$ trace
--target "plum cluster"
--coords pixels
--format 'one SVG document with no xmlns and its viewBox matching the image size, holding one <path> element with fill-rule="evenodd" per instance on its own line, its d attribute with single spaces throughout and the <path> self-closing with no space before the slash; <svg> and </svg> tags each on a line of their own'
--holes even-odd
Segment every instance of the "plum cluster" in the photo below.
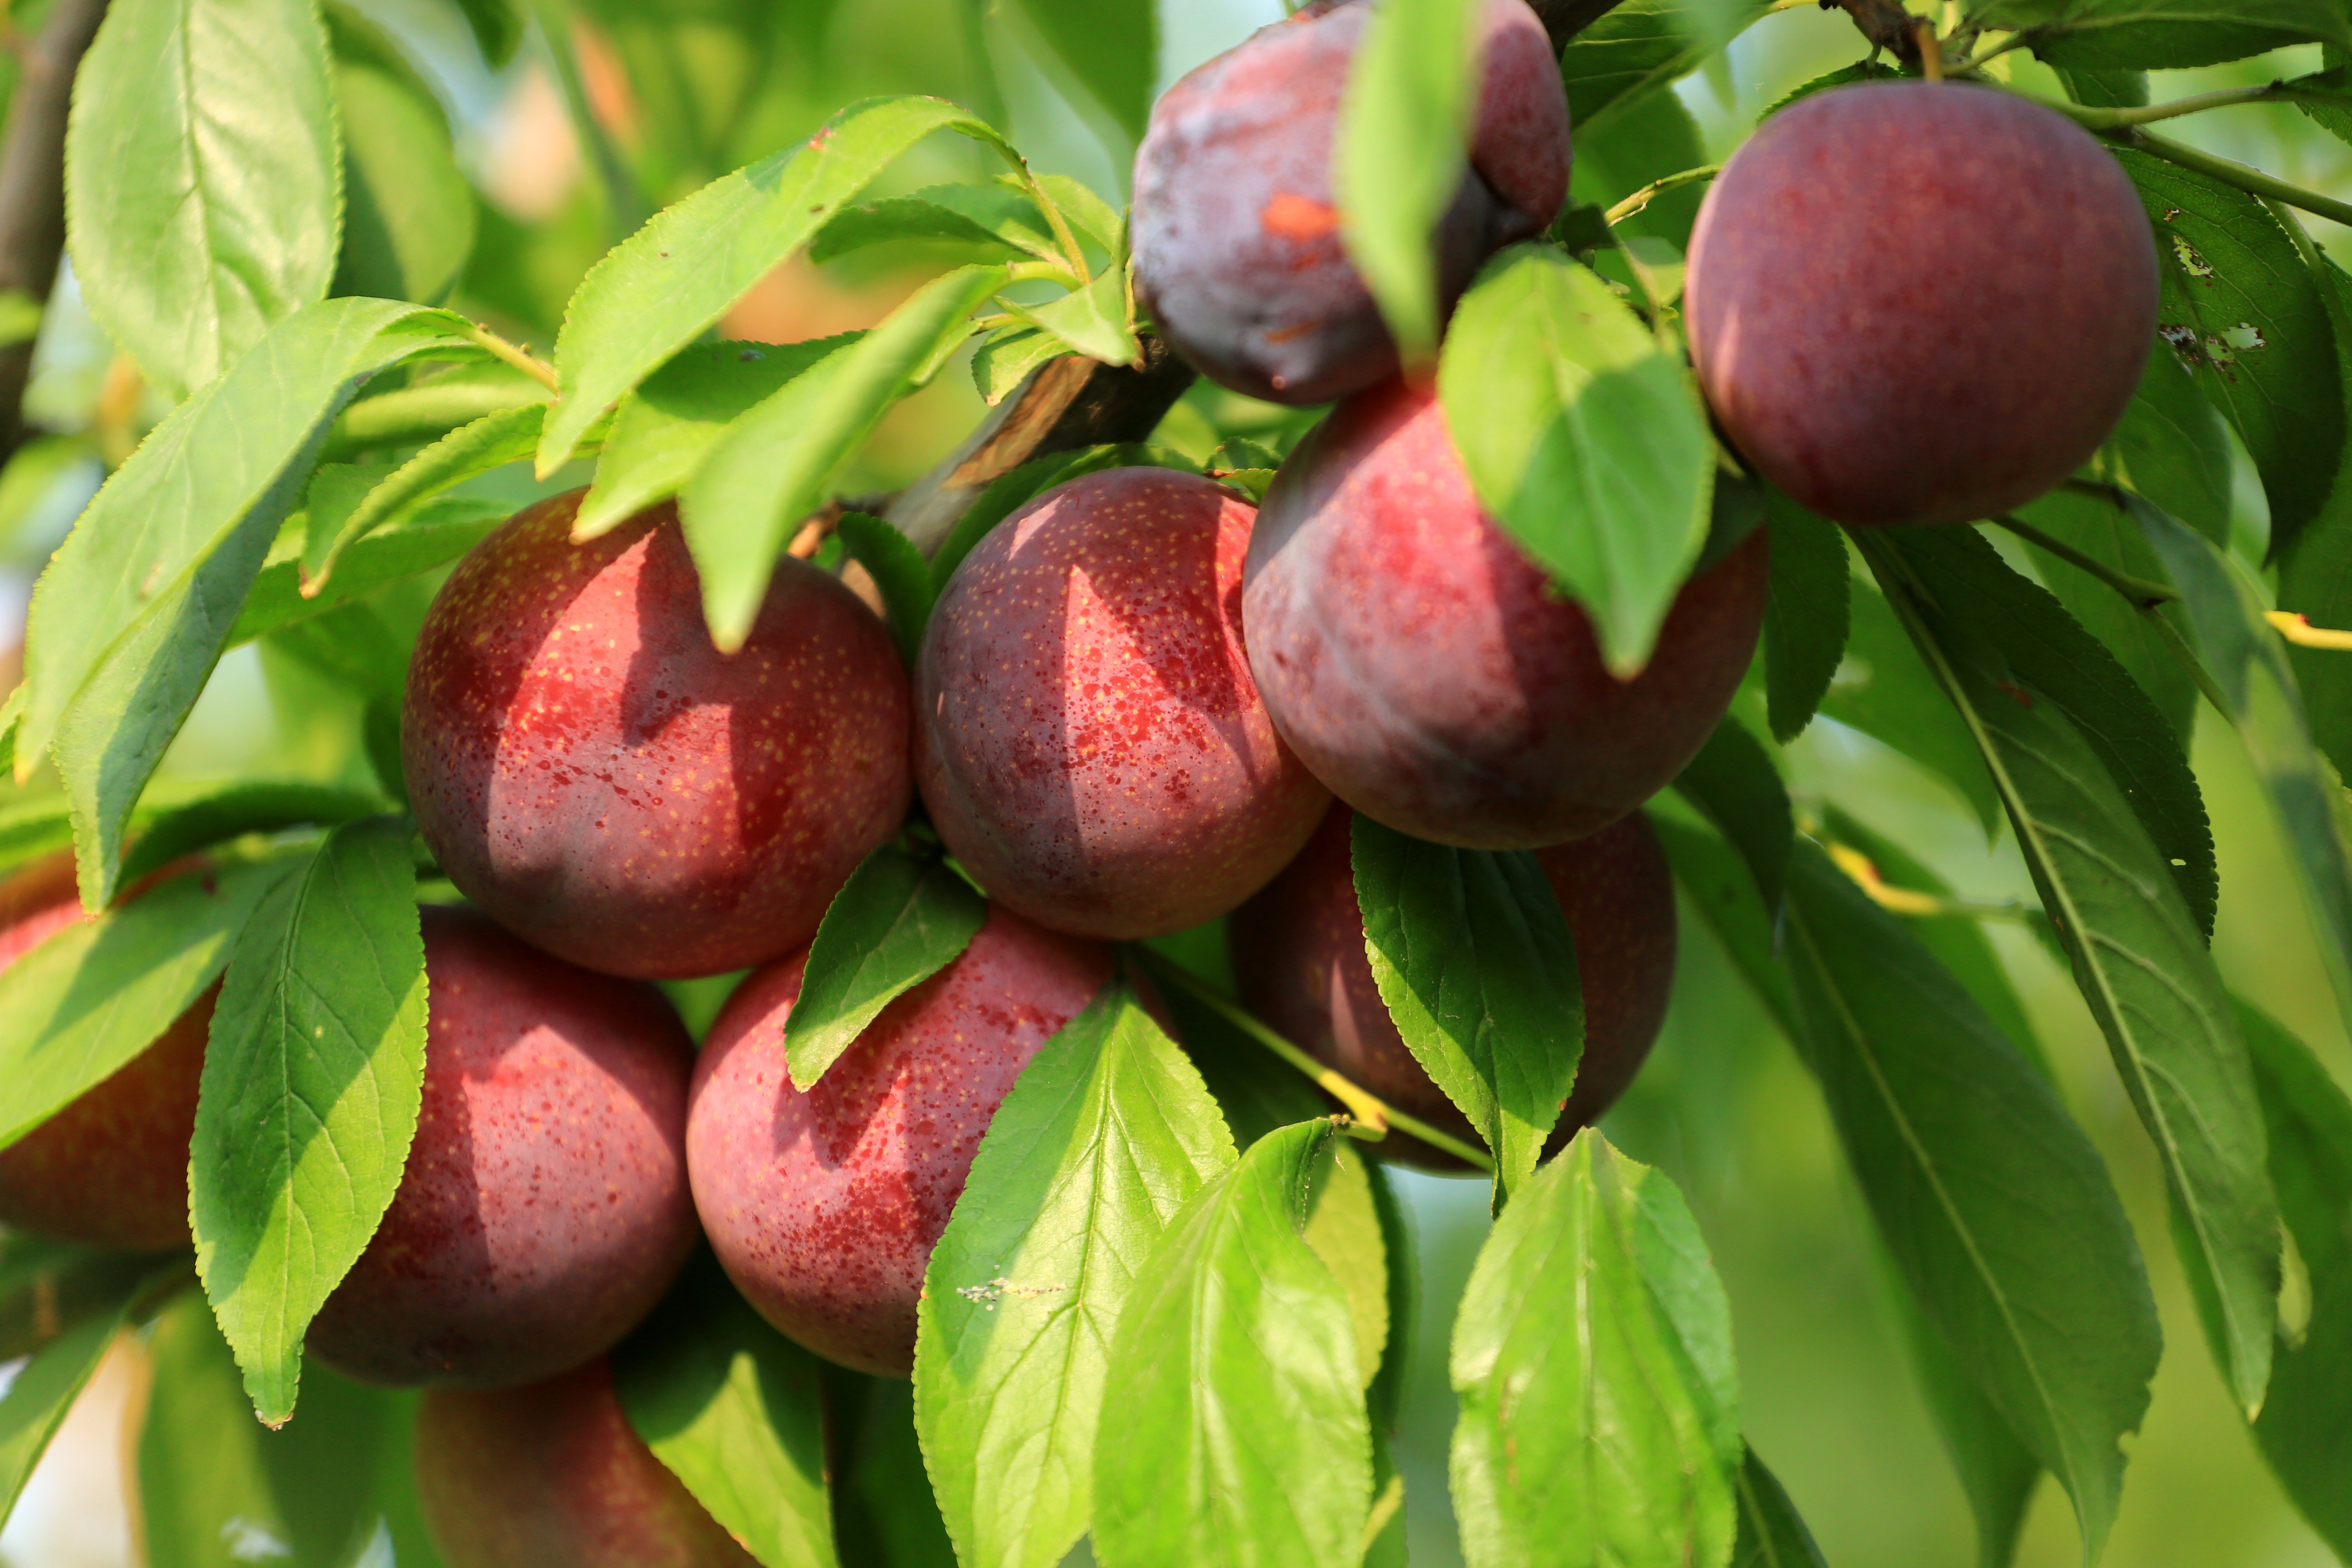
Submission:
<svg viewBox="0 0 2352 1568">
<path fill-rule="evenodd" d="M 362 1382 L 429 1387 L 420 1430 L 422 1495 L 452 1564 L 748 1563 L 627 1428 L 602 1358 L 663 1295 L 701 1237 L 761 1314 L 821 1356 L 881 1376 L 909 1373 L 922 1278 L 992 1115 L 1027 1063 L 1118 972 L 1116 946 L 1223 921 L 1244 1002 L 1288 1037 L 1400 1109 L 1461 1138 L 1471 1130 L 1407 1050 L 1373 984 L 1349 854 L 1354 817 L 1462 850 L 1531 850 L 1573 934 L 1586 1007 L 1586 1054 L 1557 1138 L 1599 1117 L 1636 1072 L 1661 1027 L 1675 963 L 1675 900 L 1659 842 L 1638 808 L 1693 759 L 1752 661 L 1769 587 L 1762 532 L 1721 551 L 1680 590 L 1647 667 L 1623 679 L 1603 667 L 1591 623 L 1482 509 L 1432 392 L 1406 382 L 1370 295 L 1340 246 L 1330 184 L 1331 125 L 1368 6 L 1319 0 L 1173 88 L 1138 153 L 1137 280 L 1162 333 L 1212 378 L 1264 398 L 1339 405 L 1283 466 L 1262 506 L 1204 476 L 1142 467 L 1090 474 L 1037 496 L 975 544 L 941 592 L 910 671 L 879 618 L 826 571 L 785 559 L 740 652 L 714 651 L 675 510 L 659 505 L 589 543 L 572 541 L 579 491 L 520 511 L 458 565 L 426 617 L 408 678 L 402 759 L 420 831 L 467 904 L 422 912 L 430 1003 L 422 1117 L 398 1193 L 372 1243 L 310 1328 L 310 1352 Z M 1686 307 L 1696 371 L 1725 432 L 1755 469 L 1846 523 L 1952 521 L 2016 504 L 2064 478 L 2114 426 L 2147 356 L 2157 287 L 2147 223 L 2112 158 L 2046 110 L 1971 88 L 1906 84 L 1827 92 L 1773 119 L 1717 180 L 1695 237 Z M 0 1221 L 118 1247 L 185 1245 L 188 1165 L 210 996 L 142 1056 L 0 1156 Z M 935 837 L 991 901 L 963 953 L 885 1008 L 812 1089 L 793 1085 L 783 1041 L 820 921 L 855 868 L 903 830 L 916 798 Z M 1461 186 L 1434 243 L 1449 300 L 1493 251 L 1550 226 L 1569 188 L 1569 114 L 1543 32 L 1522 0 L 1489 0 L 1480 96 Z M 0 965 L 83 917 L 60 861 L 0 887 Z M 656 981 L 747 971 L 698 1053 Z M 1443 1151 L 1392 1136 L 1390 1157 L 1450 1169 Z"/>
</svg>

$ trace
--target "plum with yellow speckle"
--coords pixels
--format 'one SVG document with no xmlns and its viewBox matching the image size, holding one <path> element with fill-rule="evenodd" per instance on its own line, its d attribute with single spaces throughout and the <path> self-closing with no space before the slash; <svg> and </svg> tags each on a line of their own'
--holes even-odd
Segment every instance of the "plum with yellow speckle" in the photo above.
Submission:
<svg viewBox="0 0 2352 1568">
<path fill-rule="evenodd" d="M 573 545 L 568 532 L 583 492 L 573 491 L 526 508 L 467 556 L 435 599 L 410 668 L 402 735 L 404 770 L 419 827 L 450 880 L 507 928 L 553 954 L 600 972 L 642 978 L 688 978 L 741 969 L 787 954 L 809 941 L 834 895 L 862 858 L 898 828 L 909 798 L 907 675 L 885 626 L 838 581 L 803 561 L 782 560 L 745 647 L 730 656 L 716 650 L 704 626 L 698 577 L 671 504 L 652 507 L 598 540 Z"/>
<path fill-rule="evenodd" d="M 1185 77 L 1159 100 L 1136 157 L 1132 226 L 1137 289 L 1167 341 L 1213 381 L 1247 395 L 1301 406 L 1359 391 L 1399 369 L 1398 349 L 1343 240 L 1332 161 L 1342 98 L 1373 6 L 1363 0 L 1316 0 Z M 1543 232 L 1566 200 L 1571 160 L 1568 106 L 1554 50 L 1538 18 L 1523 0 L 1487 0 L 1479 15 L 1482 74 L 1466 166 L 1433 237 L 1436 284 L 1448 307 L 1495 249 Z"/>
<path fill-rule="evenodd" d="M 982 1136 L 1024 1067 L 1110 979 L 1114 961 L 1108 946 L 1045 931 L 997 904 L 964 952 L 943 970 L 890 1003 L 807 1092 L 794 1088 L 787 1068 L 783 1030 L 801 990 L 805 953 L 755 973 L 737 990 L 713 1026 L 696 1069 L 686 1143 L 695 1204 L 718 1258 L 746 1299 L 780 1331 L 819 1355 L 872 1374 L 906 1377 L 913 1365 L 917 1303 L 930 1255 L 962 1190 Z"/>
<path fill-rule="evenodd" d="M 1328 797 L 1276 736 L 1252 677 L 1240 626 L 1241 571 L 1255 511 L 1237 495 L 1197 475 L 1142 467 L 1094 473 L 1046 492 L 996 527 L 961 563 L 938 602 L 917 662 L 916 783 L 941 838 L 993 899 L 1049 928 L 1094 938 L 1136 939 L 1180 931 L 1226 912 L 1271 878 L 1312 832 Z"/>
<path fill-rule="evenodd" d="M 0 1224 L 92 1244 L 145 1250 L 188 1244 L 188 1163 L 208 1029 L 218 989 L 215 984 L 138 1055 L 0 1152 Z M 78 896 L 73 854 L 69 850 L 36 863 L 0 884 L 0 969 L 8 966 L 68 928 L 89 919 Z M 193 862 L 180 869 L 201 872 Z"/>
<path fill-rule="evenodd" d="M 550 1381 L 508 1390 L 431 1390 L 418 1406 L 415 1459 L 418 1500 L 434 1543 L 449 1568 L 756 1568 L 756 1562 L 703 1508 L 633 1429 L 615 1394 L 609 1365 L 601 1358 Z"/>
<path fill-rule="evenodd" d="M 653 1308 L 686 1260 L 697 1233 L 682 1146 L 693 1047 L 671 1006 L 653 986 L 583 971 L 525 945 L 473 910 L 427 906 L 421 913 L 429 1000 L 425 1073 L 417 1131 L 394 1198 L 368 1247 L 312 1322 L 307 1344 L 322 1362 L 362 1382 L 385 1385 L 504 1386 L 547 1378 L 604 1352 Z"/>
</svg>

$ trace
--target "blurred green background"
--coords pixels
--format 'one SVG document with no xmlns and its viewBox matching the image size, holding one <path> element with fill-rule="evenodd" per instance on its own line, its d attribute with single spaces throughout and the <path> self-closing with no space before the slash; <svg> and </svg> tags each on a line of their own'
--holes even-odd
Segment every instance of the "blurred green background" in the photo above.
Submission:
<svg viewBox="0 0 2352 1568">
<path fill-rule="evenodd" d="M 542 345 L 580 272 L 644 210 L 802 135 L 851 98 L 885 90 L 942 92 L 1001 116 L 1037 166 L 1124 195 L 1129 134 L 1077 91 L 1017 11 L 962 0 L 588 1 L 570 42 L 593 123 L 567 112 L 542 35 L 501 72 L 485 69 L 449 9 L 421 0 L 373 0 L 362 8 L 427 76 L 456 126 L 460 159 L 479 192 L 476 246 L 458 303 Z M 1968 1568 L 1977 1561 L 1971 1521 L 1916 1389 L 1866 1227 L 1812 1084 L 1704 928 L 1686 917 L 1675 1003 L 1657 1054 L 1607 1129 L 1630 1153 L 1667 1169 L 1691 1196 L 1735 1308 L 1747 1426 L 1839 1568 Z M 2207 1357 L 2166 1231 L 2159 1174 L 2070 979 L 2016 926 L 1990 927 L 2080 1118 L 2108 1157 L 2148 1258 L 2168 1344 L 2106 1560 L 2131 1568 L 2314 1568 L 2332 1561 L 2270 1479 Z M 2223 879 L 2215 949 L 2228 981 L 2299 1032 L 2344 1079 L 2352 1061 L 2276 832 L 2232 735 L 2203 714 L 2194 757 L 2214 821 Z M 1970 900 L 2031 900 L 2029 880 L 2006 833 L 1993 845 L 1948 787 L 1860 733 L 1822 719 L 1788 753 L 1800 808 L 1833 804 L 1926 860 Z M 1459 1563 L 1444 1484 L 1453 1405 L 1444 1373 L 1446 1325 L 1486 1226 L 1483 1184 L 1402 1175 L 1419 1255 L 1421 1294 L 1402 1442 L 1412 1562 L 1421 1568 Z M 248 647 L 226 659 L 165 768 L 183 777 L 258 771 L 331 777 L 364 771 L 356 703 L 302 667 Z M 102 1375 L 0 1541 L 9 1568 L 117 1568 L 137 1561 L 121 1476 L 124 1424 L 142 1395 L 135 1351 Z M 1719 157 L 1786 91 L 1865 52 L 1845 17 L 1804 5 L 1769 16 L 1677 89 Z M 730 334 L 785 341 L 870 323 L 926 275 L 925 258 L 903 254 L 784 269 L 729 321 Z M 94 433 L 101 448 L 154 414 L 68 290 L 44 328 L 32 406 L 52 429 Z M 2173 122 L 2177 135 L 2320 191 L 2352 197 L 2352 153 L 2286 106 L 2256 106 Z M 0 624 L 17 626 L 32 574 L 100 476 L 86 457 L 0 496 Z M 950 448 L 982 412 L 967 377 L 950 373 L 892 416 L 845 490 L 903 484 Z M 1160 85 L 1280 15 L 1280 0 L 1162 0 Z M 1201 390 L 1175 413 L 1162 436 L 1200 457 L 1225 433 L 1295 434 L 1295 418 Z M 2156 79 L 2157 100 L 2319 68 L 2315 48 Z M 2044 1484 L 2018 1560 L 2032 1568 L 2074 1564 L 2080 1552 L 2064 1495 Z M 930 143 L 889 178 L 898 190 L 979 172 L 963 147 Z M 568 473 L 539 487 L 520 468 L 477 481 L 476 489 L 516 501 L 581 481 Z M 2268 522 L 2249 472 L 2239 484 L 2238 539 L 2258 559 Z M 2012 53 L 2017 84 L 2056 97 L 2049 73 Z M 416 584 L 385 606 L 414 621 L 427 594 Z M 2323 245 L 2348 236 L 2314 219 Z"/>
</svg>

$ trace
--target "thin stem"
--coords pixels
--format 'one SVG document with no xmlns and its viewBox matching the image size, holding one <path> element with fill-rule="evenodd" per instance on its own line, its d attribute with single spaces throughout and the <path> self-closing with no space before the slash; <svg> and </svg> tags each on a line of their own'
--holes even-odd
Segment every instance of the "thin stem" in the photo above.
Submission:
<svg viewBox="0 0 2352 1568">
<path fill-rule="evenodd" d="M 2137 149 L 2265 199 L 2279 202 L 2346 225 L 2352 225 L 2352 205 L 2288 184 L 2242 163 L 2221 158 L 2133 126 L 2102 132 L 2110 142 Z M 2053 103 L 2050 106 L 2072 113 L 2077 107 Z"/>
<path fill-rule="evenodd" d="M 2063 110 L 2091 130 L 2105 132 L 2143 125 L 2210 110 L 2251 103 L 2322 101 L 2343 103 L 2346 95 L 2295 87 L 2280 79 L 2261 86 L 2217 90 L 2158 104 L 2138 107 L 2093 108 L 2075 106 Z"/>
<path fill-rule="evenodd" d="M 1967 77 L 1972 75 L 1991 60 L 2028 43 L 2030 36 L 2021 32 L 2012 32 L 1998 43 L 1976 52 L 1958 64 L 1947 68 L 1947 78 Z"/>
<path fill-rule="evenodd" d="M 2238 721 L 2235 710 L 2205 663 L 2168 619 L 2152 610 L 2144 612 L 2145 620 L 2188 671 L 2202 695 L 2221 715 L 2234 723 Z"/>
<path fill-rule="evenodd" d="M 2098 579 L 2142 610 L 2151 609 L 2161 604 L 2178 601 L 2181 596 L 2176 588 L 2123 573 L 2012 515 L 2002 514 L 1990 521 Z"/>
<path fill-rule="evenodd" d="M 2312 626 L 2305 616 L 2296 612 L 2265 611 L 2264 618 L 2286 641 L 2298 647 L 2328 651 L 2352 651 L 2352 632 Z"/>
<path fill-rule="evenodd" d="M 1394 1129 L 1489 1173 L 1495 1169 L 1493 1158 L 1486 1152 L 1395 1109 L 1318 1060 L 1195 976 L 1148 948 L 1137 947 L 1133 952 L 1155 980 L 1176 984 L 1334 1096 L 1366 1127 L 1377 1130 Z"/>
<path fill-rule="evenodd" d="M 1087 280 L 1075 276 L 1066 263 L 1038 259 L 1010 264 L 1007 268 L 1008 281 L 1012 283 L 1044 280 L 1056 282 L 1067 287 L 1082 287 Z"/>
<path fill-rule="evenodd" d="M 1033 200 L 1046 218 L 1081 287 L 1092 281 L 1092 275 L 1082 247 L 1057 205 L 1047 195 L 1026 160 L 1020 161 L 1020 171 Z"/>
<path fill-rule="evenodd" d="M 530 376 L 555 394 L 561 391 L 557 374 L 552 367 L 528 353 L 524 348 L 510 342 L 480 323 L 472 323 L 467 333 L 467 338 L 502 362 Z"/>
<path fill-rule="evenodd" d="M 1612 226 L 1640 213 L 1660 195 L 1683 186 L 1713 179 L 1720 172 L 1721 164 L 1709 164 L 1659 178 L 1608 208 L 1603 220 Z"/>
<path fill-rule="evenodd" d="M 1891 912 L 1919 918 L 1955 916 L 2031 925 L 2034 912 L 2019 903 L 1996 903 L 1945 898 L 1887 883 L 1868 857 L 1850 846 L 1832 841 L 1825 845 L 1832 860 L 1871 899 Z"/>
<path fill-rule="evenodd" d="M 1940 44 L 1933 23 L 1926 18 L 1918 18 L 1914 22 L 1913 28 L 1925 79 L 1931 82 L 1939 82 L 1945 79 L 1945 68 Z"/>
</svg>

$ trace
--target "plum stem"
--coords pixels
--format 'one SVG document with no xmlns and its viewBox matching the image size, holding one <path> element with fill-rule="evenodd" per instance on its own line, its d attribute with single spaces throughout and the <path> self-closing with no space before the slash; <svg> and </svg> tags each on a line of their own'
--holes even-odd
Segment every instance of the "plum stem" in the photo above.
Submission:
<svg viewBox="0 0 2352 1568">
<path fill-rule="evenodd" d="M 1481 1169 L 1492 1173 L 1495 1162 L 1487 1152 L 1397 1110 L 1319 1061 L 1196 976 L 1148 948 L 1138 945 L 1131 951 L 1154 979 L 1180 987 L 1341 1101 L 1359 1122 L 1378 1135 L 1392 1128 Z"/>
<path fill-rule="evenodd" d="M 2100 580 L 2139 609 L 2146 610 L 2180 599 L 2180 593 L 2173 587 L 2124 573 L 2014 516 L 2006 513 L 1990 520 L 1999 526 Z"/>
<path fill-rule="evenodd" d="M 1945 79 L 1945 70 L 1940 44 L 1933 23 L 1923 17 L 1914 19 L 1913 32 L 1924 78 L 1930 82 L 1939 82 Z"/>
<path fill-rule="evenodd" d="M 494 357 L 530 376 L 551 392 L 561 393 L 558 376 L 553 367 L 479 323 L 469 323 L 466 336 Z"/>
<path fill-rule="evenodd" d="M 1683 186 L 1713 179 L 1720 172 L 1721 164 L 1708 164 L 1666 175 L 1652 182 L 1610 207 L 1604 214 L 1604 221 L 1612 226 L 1639 214 L 1659 196 Z"/>
</svg>

